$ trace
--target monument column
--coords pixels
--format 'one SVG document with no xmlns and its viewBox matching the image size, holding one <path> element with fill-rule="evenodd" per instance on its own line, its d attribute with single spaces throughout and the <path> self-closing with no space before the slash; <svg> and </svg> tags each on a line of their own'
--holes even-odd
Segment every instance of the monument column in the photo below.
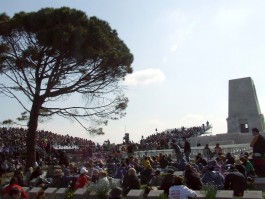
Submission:
<svg viewBox="0 0 265 199">
<path fill-rule="evenodd" d="M 250 132 L 253 127 L 259 128 L 260 132 L 264 132 L 264 118 L 261 113 L 259 104 L 254 83 L 250 77 L 237 79 L 229 80 L 229 104 L 228 108 L 227 129 L 227 133 L 233 133 L 237 132 L 246 133 Z"/>
</svg>

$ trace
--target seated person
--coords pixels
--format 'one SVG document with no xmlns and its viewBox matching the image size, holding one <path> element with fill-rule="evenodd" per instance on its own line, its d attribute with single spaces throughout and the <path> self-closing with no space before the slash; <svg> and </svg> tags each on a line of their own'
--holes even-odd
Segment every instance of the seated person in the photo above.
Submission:
<svg viewBox="0 0 265 199">
<path fill-rule="evenodd" d="M 97 169 L 93 169 L 91 178 L 91 182 L 96 183 L 98 182 L 99 178 L 99 170 Z"/>
<path fill-rule="evenodd" d="M 245 166 L 244 166 L 242 161 L 238 158 L 236 159 L 235 160 L 235 164 L 234 164 L 236 169 L 246 177 L 247 177 L 246 173 L 246 169 Z"/>
<path fill-rule="evenodd" d="M 114 187 L 114 189 L 113 187 L 111 191 L 110 191 L 108 199 L 122 199 L 122 189 L 119 187 Z"/>
<path fill-rule="evenodd" d="M 155 174 L 151 179 L 149 182 L 150 187 L 151 186 L 160 187 L 162 182 L 162 176 L 159 174 L 161 174 L 160 170 L 156 170 L 155 173 Z"/>
<path fill-rule="evenodd" d="M 13 187 L 8 193 L 8 194 L 3 197 L 6 199 L 20 199 L 21 197 L 21 192 L 17 187 Z"/>
<path fill-rule="evenodd" d="M 50 183 L 49 187 L 61 188 L 62 187 L 62 183 L 63 175 L 64 175 L 62 171 L 62 169 L 55 169 L 54 172 L 54 176 L 53 176 L 51 184 Z"/>
<path fill-rule="evenodd" d="M 36 168 L 32 173 L 29 180 L 30 181 L 35 178 L 40 177 L 38 176 L 42 175 L 42 172 L 40 167 L 39 166 L 37 167 Z"/>
<path fill-rule="evenodd" d="M 200 174 L 189 164 L 187 164 L 185 169 L 184 174 L 185 181 L 187 185 L 190 189 L 197 190 L 203 189 L 202 188 L 202 183 L 200 178 Z"/>
<path fill-rule="evenodd" d="M 243 156 L 245 157 L 241 157 L 240 159 L 245 167 L 246 169 L 246 175 L 249 176 L 255 176 L 255 172 L 254 168 L 252 164 L 248 159 L 247 156 Z"/>
<path fill-rule="evenodd" d="M 150 180 L 152 178 L 153 170 L 150 164 L 144 169 L 144 170 L 140 172 L 141 184 L 147 184 Z"/>
<path fill-rule="evenodd" d="M 172 185 L 174 175 L 172 174 L 174 174 L 174 170 L 170 169 L 170 171 L 169 169 L 163 178 L 162 177 L 161 187 L 160 185 L 160 190 L 164 190 L 164 192 L 167 196 L 169 192 L 169 189 Z"/>
<path fill-rule="evenodd" d="M 186 166 L 187 162 L 183 157 L 177 165 L 177 170 L 180 171 L 184 171 Z"/>
<path fill-rule="evenodd" d="M 234 165 L 231 165 L 228 169 L 227 171 L 228 173 L 225 177 L 224 189 L 227 190 L 233 190 L 234 192 L 234 196 L 242 196 L 247 187 L 247 184 L 245 176 L 237 170 L 236 169 Z"/>
<path fill-rule="evenodd" d="M 123 191 L 124 195 L 127 195 L 130 190 L 133 189 L 140 189 L 140 184 L 141 186 L 140 180 L 137 176 L 136 171 L 134 168 L 130 168 L 127 173 L 124 177 L 122 184 Z"/>
<path fill-rule="evenodd" d="M 98 186 L 103 187 L 110 187 L 110 183 L 107 176 L 108 176 L 108 173 L 105 171 L 100 171 L 99 175 L 99 179 L 97 183 Z"/>
<path fill-rule="evenodd" d="M 169 165 L 169 162 L 166 158 L 165 154 L 162 154 L 160 158 L 160 159 L 159 163 L 161 168 L 164 169 Z"/>
<path fill-rule="evenodd" d="M 201 153 L 198 153 L 196 156 L 195 160 L 195 164 L 198 165 L 200 171 L 202 171 L 203 167 L 207 165 L 208 164 L 206 160 L 202 157 Z"/>
<path fill-rule="evenodd" d="M 21 193 L 21 197 L 27 199 L 29 198 L 28 195 L 23 188 L 19 185 L 18 186 L 18 181 L 16 177 L 12 177 L 10 181 L 10 184 L 5 187 L 2 192 L 3 198 L 8 197 L 9 194 L 10 196 L 10 191 L 13 189 L 18 189 L 20 192 Z"/>
<path fill-rule="evenodd" d="M 235 162 L 235 158 L 231 155 L 232 154 L 228 152 L 226 155 L 225 160 L 225 164 L 234 164 Z"/>
<path fill-rule="evenodd" d="M 211 184 L 211 183 L 216 186 L 219 190 L 223 189 L 224 185 L 224 177 L 219 173 L 221 172 L 215 171 L 214 170 L 214 166 L 212 165 L 208 166 L 207 166 L 201 180 L 204 184 Z"/>
<path fill-rule="evenodd" d="M 83 166 L 80 170 L 80 174 L 76 181 L 75 185 L 74 189 L 75 187 L 75 190 L 79 188 L 83 188 L 89 185 L 89 179 L 87 173 L 88 175 L 88 170 L 84 167 Z"/>
<path fill-rule="evenodd" d="M 178 198 L 184 199 L 195 198 L 196 196 L 196 195 L 195 191 L 192 190 L 187 187 L 183 184 L 183 178 L 178 176 L 174 176 L 172 183 L 172 185 L 169 189 L 169 193 L 168 195 L 169 199 L 173 199 Z"/>
</svg>

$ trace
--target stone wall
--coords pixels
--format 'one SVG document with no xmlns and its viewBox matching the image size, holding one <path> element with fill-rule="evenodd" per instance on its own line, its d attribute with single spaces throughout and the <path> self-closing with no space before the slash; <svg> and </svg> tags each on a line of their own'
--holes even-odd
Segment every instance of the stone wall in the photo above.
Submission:
<svg viewBox="0 0 265 199">
<path fill-rule="evenodd" d="M 199 145 L 204 146 L 207 144 L 210 144 L 215 145 L 214 143 L 226 141 L 233 141 L 235 145 L 236 144 L 243 144 L 250 143 L 252 139 L 253 136 L 252 133 L 242 133 L 237 132 L 233 133 L 228 133 L 212 135 L 208 135 L 197 137 L 192 137 L 190 141 L 192 147 L 193 146 L 197 146 L 197 144 L 201 144 Z M 262 134 L 265 138 L 265 133 L 261 133 L 261 136 Z"/>
</svg>

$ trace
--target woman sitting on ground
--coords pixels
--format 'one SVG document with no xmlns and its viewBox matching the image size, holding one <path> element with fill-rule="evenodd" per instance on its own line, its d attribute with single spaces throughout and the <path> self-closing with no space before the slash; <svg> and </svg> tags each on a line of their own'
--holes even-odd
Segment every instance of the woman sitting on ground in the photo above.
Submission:
<svg viewBox="0 0 265 199">
<path fill-rule="evenodd" d="M 252 164 L 245 155 L 244 157 L 241 157 L 240 159 L 245 167 L 246 169 L 246 173 L 247 177 L 250 176 L 255 176 L 255 172 L 254 168 Z"/>
<path fill-rule="evenodd" d="M 150 186 L 156 187 L 160 187 L 161 185 L 162 180 L 162 176 L 159 174 L 161 174 L 160 170 L 156 170 L 155 173 L 155 174 L 151 179 L 149 183 Z"/>
<path fill-rule="evenodd" d="M 124 195 L 127 195 L 128 193 L 131 189 L 140 189 L 140 180 L 137 176 L 136 171 L 134 168 L 130 168 L 127 173 L 124 177 L 122 185 Z"/>
<path fill-rule="evenodd" d="M 189 188 L 194 190 L 198 190 L 202 189 L 202 183 L 200 177 L 200 173 L 199 173 L 189 164 L 187 164 L 184 172 L 185 181 L 187 185 Z"/>
</svg>

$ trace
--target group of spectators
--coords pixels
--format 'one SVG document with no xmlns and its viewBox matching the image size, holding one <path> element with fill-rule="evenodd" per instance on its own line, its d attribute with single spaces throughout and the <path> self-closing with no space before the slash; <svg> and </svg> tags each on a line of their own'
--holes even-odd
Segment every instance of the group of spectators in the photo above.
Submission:
<svg viewBox="0 0 265 199">
<path fill-rule="evenodd" d="M 42 162 L 45 164 L 51 164 L 51 161 L 55 161 L 53 160 L 60 155 L 58 148 L 62 147 L 66 147 L 71 148 L 74 153 L 84 154 L 91 157 L 94 151 L 102 151 L 102 145 L 97 144 L 91 140 L 65 135 L 56 134 L 49 131 L 41 131 L 37 131 L 36 156 L 37 162 Z M 13 171 L 20 166 L 25 164 L 26 150 L 26 136 L 27 130 L 23 128 L 8 128 L 2 127 L 0 130 L 0 177 L 3 172 L 8 171 Z"/>
<path fill-rule="evenodd" d="M 206 132 L 210 127 L 208 120 L 205 125 L 200 126 L 196 126 L 188 128 L 182 127 L 177 129 L 177 128 L 169 130 L 164 131 L 164 132 L 153 134 L 144 139 L 145 138 L 141 138 L 140 145 L 136 147 L 140 150 L 152 150 L 169 149 L 170 145 L 169 144 L 171 140 L 177 140 L 188 139 L 195 136 L 199 136 Z"/>
<path fill-rule="evenodd" d="M 187 162 L 184 157 L 178 162 L 173 160 L 171 156 L 166 154 L 161 153 L 156 156 L 150 156 L 136 157 L 134 154 L 127 158 L 116 156 L 110 153 L 107 157 L 101 158 L 93 157 L 88 160 L 83 162 L 79 165 L 65 160 L 55 165 L 49 165 L 46 176 L 46 181 L 39 177 L 44 174 L 39 165 L 24 172 L 22 167 L 15 171 L 9 185 L 3 189 L 3 194 L 8 194 L 14 187 L 19 188 L 24 195 L 22 187 L 30 185 L 32 179 L 37 179 L 32 186 L 39 186 L 45 189 L 48 187 L 54 187 L 58 188 L 63 187 L 70 188 L 74 190 L 85 187 L 89 188 L 97 186 L 101 186 L 110 187 L 113 179 L 118 179 L 121 181 L 117 185 L 115 193 L 119 192 L 119 198 L 127 194 L 132 189 L 140 189 L 142 184 L 146 184 L 149 189 L 161 189 L 171 198 L 175 194 L 177 189 L 181 194 L 184 189 L 190 198 L 195 195 L 194 190 L 200 190 L 205 186 L 210 184 L 216 187 L 216 189 L 233 189 L 236 196 L 241 195 L 246 188 L 248 177 L 255 175 L 255 172 L 252 166 L 252 171 L 247 171 L 248 165 L 251 165 L 247 152 L 240 157 L 232 157 L 231 154 L 218 154 L 218 156 L 210 160 L 199 153 L 193 161 Z M 181 172 L 176 175 L 175 171 Z"/>
<path fill-rule="evenodd" d="M 9 185 L 3 188 L 2 195 L 11 195 L 18 192 L 23 193 L 22 187 L 31 185 L 33 179 L 36 179 L 33 186 L 39 186 L 45 189 L 48 187 L 57 187 L 55 188 L 66 187 L 74 190 L 81 188 L 110 187 L 114 179 L 120 179 L 111 193 L 110 198 L 121 198 L 127 194 L 131 189 L 140 189 L 143 184 L 147 185 L 147 192 L 151 189 L 162 189 L 169 198 L 173 198 L 175 194 L 181 194 L 182 198 L 195 197 L 196 194 L 194 190 L 200 190 L 207 186 L 213 186 L 217 189 L 233 190 L 236 197 L 242 195 L 247 186 L 247 181 L 252 179 L 258 174 L 254 163 L 260 155 L 260 158 L 264 153 L 265 139 L 259 133 L 257 129 L 253 129 L 253 138 L 251 145 L 253 148 L 253 161 L 250 161 L 249 155 L 246 151 L 239 156 L 234 156 L 230 153 L 224 154 L 221 147 L 218 143 L 212 152 L 207 145 L 205 151 L 209 149 L 213 155 L 209 157 L 206 153 L 198 153 L 194 159 L 189 160 L 190 147 L 188 141 L 185 139 L 184 150 L 174 157 L 170 155 L 161 153 L 153 156 L 144 155 L 143 157 L 137 157 L 133 152 L 126 157 L 122 156 L 119 151 L 109 151 L 103 155 L 93 155 L 78 163 L 70 161 L 64 151 L 59 151 L 58 161 L 50 162 L 44 180 L 42 176 L 43 172 L 40 165 L 36 165 L 32 168 L 25 170 L 22 166 L 18 166 L 15 171 Z M 177 144 L 176 139 L 172 144 L 174 149 L 177 151 Z M 177 175 L 174 171 L 178 171 Z M 28 198 L 25 194 L 24 198 Z"/>
</svg>

